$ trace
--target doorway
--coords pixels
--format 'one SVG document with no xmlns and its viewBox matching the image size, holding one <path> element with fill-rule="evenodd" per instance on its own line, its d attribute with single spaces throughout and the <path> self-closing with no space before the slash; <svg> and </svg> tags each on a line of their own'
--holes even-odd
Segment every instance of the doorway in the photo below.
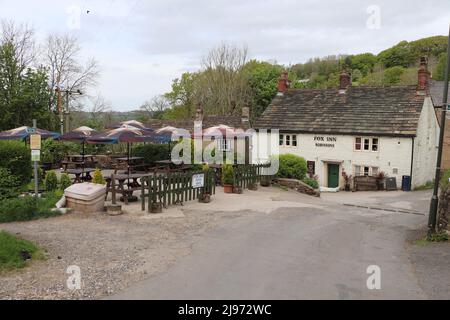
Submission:
<svg viewBox="0 0 450 320">
<path fill-rule="evenodd" d="M 339 186 L 339 165 L 337 164 L 328 163 L 328 187 L 331 188 L 335 188 Z"/>
</svg>

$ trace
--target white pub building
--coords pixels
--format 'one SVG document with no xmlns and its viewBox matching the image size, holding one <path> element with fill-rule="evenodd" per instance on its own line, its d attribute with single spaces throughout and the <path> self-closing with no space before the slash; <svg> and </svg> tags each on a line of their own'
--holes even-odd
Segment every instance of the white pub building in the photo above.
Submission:
<svg viewBox="0 0 450 320">
<path fill-rule="evenodd" d="M 418 85 L 408 86 L 387 86 L 383 87 L 365 86 L 352 86 L 350 76 L 345 71 L 340 75 L 340 88 L 318 89 L 290 89 L 286 72 L 280 79 L 278 86 L 279 93 L 254 125 L 256 132 L 253 138 L 253 145 L 267 138 L 275 128 L 280 130 L 275 139 L 272 135 L 271 144 L 278 144 L 280 154 L 293 154 L 303 157 L 307 161 L 310 172 L 317 176 L 320 185 L 326 187 L 344 187 L 343 172 L 351 176 L 371 175 L 375 176 L 382 171 L 389 177 L 395 177 L 399 188 L 404 175 L 410 176 L 412 188 L 433 180 L 436 161 L 439 132 L 439 126 L 429 91 L 430 74 L 427 68 L 426 59 L 422 57 L 418 74 Z M 256 162 L 264 162 L 267 158 L 254 153 L 252 158 Z M 270 150 L 277 150 L 274 145 Z"/>
</svg>

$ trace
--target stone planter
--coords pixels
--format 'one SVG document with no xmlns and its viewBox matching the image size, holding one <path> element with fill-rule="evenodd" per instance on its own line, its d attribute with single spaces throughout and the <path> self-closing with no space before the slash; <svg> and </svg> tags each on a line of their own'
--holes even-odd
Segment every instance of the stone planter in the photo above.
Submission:
<svg viewBox="0 0 450 320">
<path fill-rule="evenodd" d="M 233 185 L 226 184 L 223 186 L 224 192 L 225 193 L 233 193 Z"/>
<path fill-rule="evenodd" d="M 83 183 L 79 184 L 75 184 L 67 188 L 64 193 L 66 198 L 66 207 L 71 208 L 76 212 L 89 213 L 100 212 L 104 210 L 106 187 L 102 185 L 90 183 Z"/>
<path fill-rule="evenodd" d="M 121 215 L 123 213 L 122 210 L 122 206 L 117 204 L 109 204 L 111 205 L 106 205 L 106 210 L 109 215 L 114 216 Z"/>
<path fill-rule="evenodd" d="M 233 193 L 238 194 L 242 194 L 243 192 L 243 190 L 241 186 L 234 186 L 233 189 Z"/>
<path fill-rule="evenodd" d="M 162 203 L 158 202 L 156 203 L 151 203 L 151 207 L 150 212 L 154 214 L 162 213 Z"/>
<path fill-rule="evenodd" d="M 264 187 L 269 187 L 271 184 L 271 180 L 272 180 L 270 176 L 262 176 L 261 178 L 260 185 Z"/>
<path fill-rule="evenodd" d="M 248 187 L 249 190 L 254 191 L 258 190 L 258 187 L 256 183 L 250 183 Z"/>
<path fill-rule="evenodd" d="M 211 202 L 211 195 L 209 193 L 205 193 L 199 197 L 199 202 L 203 203 L 207 203 Z"/>
</svg>

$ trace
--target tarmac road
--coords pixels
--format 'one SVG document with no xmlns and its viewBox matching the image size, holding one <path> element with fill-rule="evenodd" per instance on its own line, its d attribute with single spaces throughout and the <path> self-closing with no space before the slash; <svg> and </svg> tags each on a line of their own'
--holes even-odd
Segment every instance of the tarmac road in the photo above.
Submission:
<svg viewBox="0 0 450 320">
<path fill-rule="evenodd" d="M 292 192 L 282 192 L 274 202 L 279 201 L 279 206 L 266 213 L 258 215 L 241 215 L 227 220 L 212 230 L 197 237 L 191 254 L 181 260 L 165 272 L 135 284 L 119 294 L 108 298 L 113 299 L 424 299 L 429 297 L 420 286 L 406 249 L 405 240 L 410 232 L 426 224 L 427 216 L 420 214 L 379 210 L 384 205 L 391 208 L 390 204 L 399 209 L 399 204 L 415 211 L 425 211 L 430 192 L 389 194 L 389 201 L 383 200 L 379 192 L 373 198 L 370 193 L 346 194 L 345 206 L 337 195 L 329 196 L 323 195 L 322 199 L 311 198 Z M 379 265 L 381 273 L 381 289 L 367 289 L 367 268 L 372 265 Z M 362 197 L 367 197 L 366 202 L 372 206 L 377 205 L 378 209 L 349 206 L 354 198 L 358 205 L 365 203 Z M 241 198 L 247 207 L 252 207 L 251 199 Z M 301 207 L 294 206 L 295 202 L 302 203 Z"/>
</svg>

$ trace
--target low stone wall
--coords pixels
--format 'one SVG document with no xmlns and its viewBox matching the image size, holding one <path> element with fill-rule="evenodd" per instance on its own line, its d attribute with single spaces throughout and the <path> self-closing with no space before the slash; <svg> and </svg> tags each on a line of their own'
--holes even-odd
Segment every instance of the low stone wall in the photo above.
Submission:
<svg viewBox="0 0 450 320">
<path fill-rule="evenodd" d="M 313 196 L 320 197 L 320 191 L 311 187 L 305 183 L 301 181 L 296 179 L 278 178 L 274 181 L 280 185 L 284 186 L 297 191 L 301 193 Z"/>
</svg>

